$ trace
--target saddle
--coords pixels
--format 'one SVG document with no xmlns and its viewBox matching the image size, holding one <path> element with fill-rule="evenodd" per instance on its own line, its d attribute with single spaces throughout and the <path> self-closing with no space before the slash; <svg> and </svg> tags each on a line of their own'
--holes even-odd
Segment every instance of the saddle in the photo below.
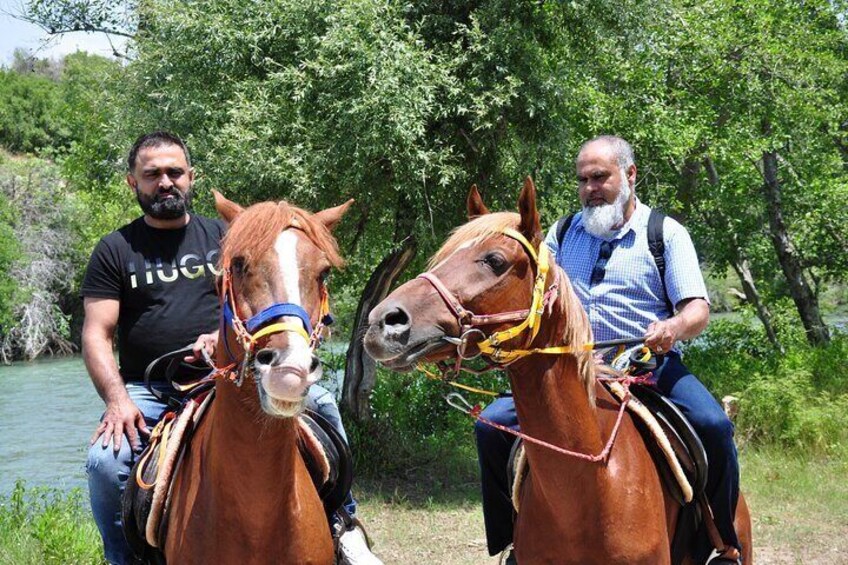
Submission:
<svg viewBox="0 0 848 565">
<path fill-rule="evenodd" d="M 147 446 L 133 466 L 122 500 L 122 524 L 128 543 L 142 563 L 165 564 L 164 550 L 169 514 L 169 504 L 173 479 L 179 471 L 180 464 L 190 445 L 193 436 L 214 398 L 214 382 L 205 382 L 189 391 L 177 408 L 166 412 L 152 432 Z M 352 484 L 352 459 L 348 445 L 331 424 L 319 414 L 308 410 L 298 417 L 298 447 L 327 514 L 334 512 L 342 506 Z"/>
<path fill-rule="evenodd" d="M 706 484 L 708 464 L 703 444 L 686 418 L 674 404 L 651 386 L 633 383 L 629 389 L 632 394 L 628 407 L 668 491 L 681 506 L 671 546 L 672 564 L 680 564 L 690 552 L 699 530 L 704 524 L 703 506 L 706 502 L 704 490 Z M 524 453 L 523 441 L 519 438 L 514 444 L 508 462 L 507 470 L 515 511 L 519 512 L 520 486 L 530 469 Z M 624 390 L 604 383 L 613 396 L 621 400 Z"/>
</svg>

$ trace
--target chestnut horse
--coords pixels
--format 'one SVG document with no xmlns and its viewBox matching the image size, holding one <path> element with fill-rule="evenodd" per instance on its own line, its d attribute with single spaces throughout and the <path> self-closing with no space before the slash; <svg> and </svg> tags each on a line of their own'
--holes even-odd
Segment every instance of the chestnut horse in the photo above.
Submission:
<svg viewBox="0 0 848 565">
<path fill-rule="evenodd" d="M 586 347 L 593 340 L 587 317 L 564 272 L 555 265 L 546 273 L 542 266 L 552 261 L 542 240 L 534 186 L 528 178 L 519 198 L 519 213 L 489 213 L 473 186 L 468 201 L 469 223 L 457 229 L 431 261 L 429 272 L 399 287 L 371 312 L 364 345 L 371 356 L 393 370 L 409 370 L 422 360 L 441 361 L 480 352 L 486 357 L 506 365 L 523 434 L 568 451 L 589 455 L 601 454 L 619 417 L 619 404 L 595 378 L 596 368 Z M 514 529 L 514 552 L 518 563 L 590 563 L 653 564 L 670 563 L 670 542 L 680 507 L 667 492 L 651 457 L 629 414 L 624 414 L 609 455 L 595 462 L 524 441 L 530 472 L 522 485 L 519 510 Z M 751 526 L 747 506 L 740 495 L 735 523 L 744 551 L 744 563 L 751 563 Z M 478 326 L 465 335 L 477 339 L 457 346 L 458 339 L 471 325 Z"/>
<path fill-rule="evenodd" d="M 173 483 L 165 550 L 167 562 L 183 564 L 234 563 L 331 564 L 334 560 L 333 543 L 324 509 L 297 446 L 296 416 L 303 410 L 307 390 L 320 376 L 320 365 L 310 346 L 310 327 L 319 324 L 327 294 L 323 282 L 330 268 L 343 263 L 331 232 L 351 203 L 312 214 L 285 203 L 263 203 L 244 209 L 215 192 L 217 211 L 230 226 L 222 244 L 222 316 L 233 318 L 222 322 L 216 353 L 216 365 L 241 368 L 237 383 L 223 378 L 216 380 L 215 400 L 197 431 Z"/>
</svg>

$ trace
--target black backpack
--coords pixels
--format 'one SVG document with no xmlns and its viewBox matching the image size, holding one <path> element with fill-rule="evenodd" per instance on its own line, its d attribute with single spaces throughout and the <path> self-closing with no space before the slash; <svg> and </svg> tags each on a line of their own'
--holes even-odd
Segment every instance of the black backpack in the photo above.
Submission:
<svg viewBox="0 0 848 565">
<path fill-rule="evenodd" d="M 666 288 L 665 277 L 666 266 L 664 256 L 663 223 L 666 216 L 662 213 L 655 209 L 651 209 L 648 222 L 647 235 L 649 248 L 659 273 L 663 289 L 663 293 L 668 311 L 670 315 L 674 315 L 674 309 L 668 296 Z M 557 222 L 556 228 L 557 240 L 557 245 L 561 247 L 564 236 L 570 227 L 574 218 L 574 214 L 561 217 Z"/>
</svg>

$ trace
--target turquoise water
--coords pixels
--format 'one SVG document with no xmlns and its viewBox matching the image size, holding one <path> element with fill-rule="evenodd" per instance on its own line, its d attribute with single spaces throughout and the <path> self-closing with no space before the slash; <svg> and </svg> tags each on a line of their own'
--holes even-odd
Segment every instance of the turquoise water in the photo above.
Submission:
<svg viewBox="0 0 848 565">
<path fill-rule="evenodd" d="M 104 407 L 87 374 L 81 356 L 0 366 L 0 494 L 9 494 L 17 479 L 25 479 L 27 486 L 45 485 L 67 489 L 86 486 L 84 466 L 88 441 L 95 428 Z"/>
<path fill-rule="evenodd" d="M 80 356 L 0 365 L 0 495 L 9 494 L 17 479 L 24 479 L 28 486 L 51 486 L 68 490 L 75 487 L 87 488 L 84 464 L 89 440 L 105 407 L 91 382 Z M 325 360 L 324 378 L 320 384 L 338 394 L 342 380 L 345 343 L 334 342 L 325 345 L 321 352 Z"/>
</svg>

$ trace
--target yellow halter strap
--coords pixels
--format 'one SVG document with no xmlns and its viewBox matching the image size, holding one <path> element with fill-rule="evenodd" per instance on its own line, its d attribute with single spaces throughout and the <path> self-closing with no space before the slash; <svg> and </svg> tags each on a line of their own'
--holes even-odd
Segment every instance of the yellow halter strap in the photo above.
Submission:
<svg viewBox="0 0 848 565">
<path fill-rule="evenodd" d="M 507 365 L 524 357 L 535 354 L 548 354 L 553 355 L 591 351 L 593 344 L 586 344 L 577 348 L 566 345 L 542 348 L 524 349 L 504 349 L 503 344 L 516 338 L 528 330 L 531 332 L 530 343 L 536 338 L 540 330 L 542 316 L 547 305 L 545 298 L 546 290 L 545 286 L 550 267 L 551 254 L 544 242 L 540 243 L 538 252 L 524 236 L 516 230 L 507 228 L 500 232 L 506 236 L 516 240 L 521 244 L 537 267 L 530 307 L 525 318 L 519 324 L 492 334 L 476 344 L 479 353 L 488 357 L 498 365 Z M 434 274 L 427 273 L 421 276 L 433 285 L 460 319 L 460 324 L 465 327 L 479 325 L 484 321 L 491 323 L 495 320 L 506 321 L 513 314 L 522 315 L 518 313 L 508 313 L 483 316 L 477 316 L 463 309 L 454 296 L 449 296 L 449 292 Z M 464 358 L 465 338 L 460 336 L 459 357 Z M 469 331 L 481 332 L 475 328 Z M 464 320 L 469 320 L 470 324 L 465 324 Z"/>
</svg>

